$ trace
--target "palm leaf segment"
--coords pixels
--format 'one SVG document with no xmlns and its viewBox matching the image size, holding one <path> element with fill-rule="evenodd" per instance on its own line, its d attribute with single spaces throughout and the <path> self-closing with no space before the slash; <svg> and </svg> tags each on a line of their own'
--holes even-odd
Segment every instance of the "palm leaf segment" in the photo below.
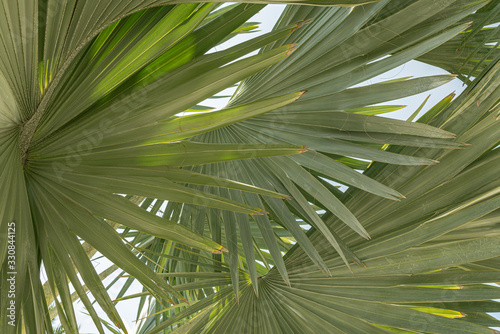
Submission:
<svg viewBox="0 0 500 334">
<path fill-rule="evenodd" d="M 449 140 L 453 135 L 447 131 L 433 129 L 424 124 L 382 119 L 372 114 L 396 110 L 402 106 L 369 107 L 374 104 L 417 93 L 449 81 L 451 76 L 438 76 L 390 82 L 353 88 L 353 86 L 428 52 L 465 30 L 468 25 L 459 23 L 484 4 L 446 3 L 419 1 L 403 7 L 382 20 L 375 20 L 391 2 L 380 2 L 352 9 L 305 7 L 288 6 L 277 26 L 278 30 L 297 20 L 313 20 L 290 35 L 264 48 L 261 52 L 290 43 L 298 43 L 297 50 L 281 62 L 244 81 L 238 88 L 228 106 L 232 106 L 299 90 L 307 90 L 307 94 L 295 103 L 268 113 L 196 137 L 192 140 L 215 143 L 262 144 L 293 144 L 302 143 L 310 147 L 309 152 L 293 157 L 282 157 L 263 160 L 236 161 L 215 165 L 196 167 L 196 171 L 216 176 L 229 178 L 290 194 L 293 199 L 282 201 L 250 194 L 242 195 L 232 191 L 224 194 L 234 200 L 246 200 L 248 204 L 264 207 L 270 215 L 252 217 L 196 208 L 186 205 L 168 205 L 164 215 L 171 217 L 182 210 L 182 221 L 194 227 L 200 216 L 205 214 L 213 239 L 223 244 L 223 232 L 227 240 L 225 244 L 229 251 L 235 294 L 238 294 L 238 253 L 246 259 L 253 284 L 256 289 L 257 272 L 253 267 L 255 246 L 264 246 L 271 256 L 256 252 L 257 259 L 275 266 L 287 283 L 287 272 L 280 253 L 288 248 L 273 231 L 278 227 L 285 228 L 320 268 L 328 274 L 328 268 L 323 262 L 316 249 L 298 225 L 296 218 L 322 232 L 346 263 L 360 261 L 344 244 L 335 229 L 326 225 L 311 203 L 339 218 L 345 225 L 365 238 L 370 236 L 359 221 L 339 199 L 343 194 L 331 185 L 336 182 L 357 188 L 382 197 L 397 200 L 404 194 L 370 179 L 354 170 L 365 169 L 368 165 L 363 158 L 398 165 L 426 165 L 434 163 L 435 159 L 397 154 L 379 149 L 385 144 L 403 143 L 412 147 L 456 148 L 461 146 L 460 141 Z M 411 13 L 417 18 L 409 24 L 403 19 Z M 444 11 L 452 11 L 455 15 L 443 15 Z M 252 220 L 259 228 L 252 231 Z M 214 194 L 221 194 L 215 188 Z"/>
<path fill-rule="evenodd" d="M 471 144 L 461 151 L 448 151 L 391 145 L 390 151 L 438 159 L 442 162 L 436 166 L 412 168 L 376 163 L 366 173 L 377 180 L 384 180 L 400 191 L 406 191 L 410 196 L 403 202 L 392 202 L 351 188 L 344 196 L 345 203 L 363 222 L 371 232 L 372 240 L 367 241 L 343 225 L 339 219 L 329 214 L 324 214 L 325 223 L 339 231 L 339 235 L 364 263 L 364 267 L 354 266 L 350 272 L 338 254 L 329 249 L 328 242 L 318 230 L 308 236 L 317 247 L 334 277 L 326 277 L 299 247 L 295 246 L 287 253 L 285 261 L 291 285 L 287 287 L 275 268 L 259 280 L 259 297 L 254 294 L 248 280 L 240 285 L 239 304 L 224 285 L 218 293 L 201 300 L 191 308 L 204 310 L 187 324 L 210 333 L 224 333 L 227 329 L 263 333 L 315 333 L 319 332 L 372 333 L 494 333 L 488 326 L 498 327 L 500 322 L 486 312 L 499 312 L 499 303 L 491 300 L 500 297 L 500 288 L 484 284 L 498 281 L 500 252 L 498 234 L 499 185 L 497 169 L 499 134 L 497 116 L 499 63 L 489 67 L 455 102 L 448 98 L 427 113 L 419 120 L 457 134 L 457 138 Z M 170 325 L 179 318 L 169 320 L 154 330 Z M 189 315 L 192 311 L 188 308 L 179 317 Z"/>
<path fill-rule="evenodd" d="M 207 267 L 207 261 L 198 257 L 200 275 L 188 276 L 187 269 L 176 260 L 167 276 L 175 278 L 179 288 L 192 290 L 192 296 L 200 301 L 180 313 L 165 311 L 163 323 L 155 328 L 153 318 L 144 321 L 143 328 L 155 332 L 177 323 L 183 318 L 195 315 L 185 326 L 185 332 L 225 332 L 290 333 L 317 332 L 375 333 L 380 332 L 493 333 L 487 326 L 498 326 L 499 322 L 485 312 L 498 312 L 498 303 L 490 301 L 499 294 L 499 289 L 483 284 L 498 281 L 498 261 L 499 251 L 495 228 L 498 223 L 496 211 L 499 207 L 495 148 L 499 142 L 496 115 L 498 111 L 498 63 L 482 59 L 484 70 L 463 95 L 455 101 L 449 96 L 423 116 L 417 123 L 432 125 L 457 135 L 456 142 L 468 143 L 460 150 L 444 151 L 436 147 L 420 148 L 400 142 L 403 146 L 391 146 L 388 152 L 441 161 L 438 165 L 426 167 L 388 165 L 384 163 L 374 163 L 365 174 L 406 195 L 407 199 L 401 202 L 393 202 L 353 187 L 346 193 L 338 196 L 370 232 L 372 240 L 366 241 L 335 214 L 328 212 L 321 217 L 330 230 L 334 230 L 366 267 L 351 267 L 352 274 L 319 227 L 308 235 L 333 277 L 328 277 L 318 267 L 304 246 L 295 245 L 287 254 L 284 262 L 290 285 L 285 283 L 278 264 L 254 285 L 251 278 L 240 269 L 237 299 L 228 283 L 236 281 L 229 271 L 231 260 L 215 272 Z M 287 113 L 279 110 L 274 112 L 218 130 L 216 135 L 202 135 L 215 141 L 223 139 L 222 131 L 232 127 L 232 133 L 245 130 L 246 137 L 238 137 L 245 143 L 250 132 L 245 124 Z M 288 132 L 289 117 L 275 128 Z M 304 99 L 286 108 L 287 111 L 306 103 L 310 90 Z M 264 83 L 258 79 L 273 68 L 255 75 L 255 87 Z M 291 162 L 275 164 L 276 170 L 290 168 Z M 244 97 L 245 85 L 252 85 L 252 78 L 242 84 L 239 91 Z M 262 134 L 265 121 L 251 129 Z M 261 90 L 267 94 L 283 80 Z M 274 68 L 278 68 L 298 54 L 299 50 Z M 209 291 L 215 282 L 220 291 L 214 294 Z M 161 307 L 152 308 L 150 315 L 160 311 Z M 458 20 L 475 18 L 477 13 Z M 260 140 L 270 137 L 253 135 Z M 296 216 L 305 217 L 295 210 Z M 299 178 L 291 178 L 295 184 Z M 213 214 L 213 220 L 221 218 Z M 269 173 L 270 168 L 261 168 Z"/>
<path fill-rule="evenodd" d="M 221 252 L 222 246 L 180 225 L 149 213 L 117 194 L 134 194 L 206 204 L 213 207 L 247 213 L 259 213 L 262 209 L 186 188 L 183 183 L 218 185 L 278 197 L 286 195 L 227 180 L 184 171 L 175 167 L 253 157 L 300 153 L 304 147 L 291 145 L 208 145 L 180 140 L 199 133 L 294 102 L 301 92 L 227 109 L 209 116 L 173 117 L 200 101 L 282 59 L 290 52 L 290 45 L 275 49 L 269 53 L 233 62 L 242 56 L 290 33 L 295 25 L 221 52 L 205 53 L 229 36 L 260 9 L 261 5 L 241 5 L 214 15 L 214 4 L 193 4 L 142 9 L 164 3 L 136 1 L 124 7 L 119 4 L 98 5 L 88 2 L 25 2 L 20 6 L 4 3 L 1 12 L 3 46 L 0 60 L 2 96 L 0 119 L 0 152 L 2 200 L 0 204 L 2 281 L 2 333 L 11 333 L 16 327 L 7 324 L 8 289 L 3 288 L 10 272 L 17 272 L 16 314 L 28 332 L 52 331 L 47 304 L 59 295 L 61 299 L 54 301 L 61 323 L 68 332 L 77 331 L 71 296 L 66 281 L 70 281 L 101 333 L 104 329 L 86 294 L 88 289 L 109 318 L 118 326 L 125 327 L 88 257 L 93 252 L 89 244 L 142 282 L 154 295 L 168 301 L 185 299 L 134 255 L 115 231 L 116 226 L 122 225 L 210 252 Z M 15 223 L 17 258 L 14 268 L 7 267 L 8 243 L 7 230 L 11 222 Z M 48 288 L 42 289 L 40 278 L 41 261 L 48 275 Z M 125 168 L 112 173 L 113 166 Z M 82 246 L 77 236 L 89 243 Z M 77 273 L 81 274 L 85 287 L 79 280 Z"/>
<path fill-rule="evenodd" d="M 265 207 L 274 221 L 265 216 L 253 218 L 256 225 L 245 215 L 237 214 L 173 203 L 168 204 L 162 215 L 201 232 L 210 233 L 215 241 L 222 243 L 226 240 L 229 253 L 230 272 L 234 293 L 238 297 L 239 267 L 248 269 L 254 288 L 258 294 L 257 276 L 266 268 L 255 268 L 255 250 L 257 257 L 267 266 L 275 264 L 286 281 L 287 275 L 280 251 L 290 247 L 274 235 L 273 227 L 284 227 L 292 232 L 291 238 L 297 240 L 319 267 L 328 272 L 319 254 L 295 220 L 296 215 L 321 230 L 339 253 L 346 259 L 360 261 L 345 246 L 335 233 L 324 224 L 320 217 L 308 204 L 309 199 L 339 216 L 352 228 L 366 237 L 366 232 L 356 219 L 335 196 L 340 194 L 323 177 L 332 178 L 360 187 L 378 195 L 395 199 L 401 195 L 378 183 L 373 182 L 334 159 L 346 154 L 388 162 L 413 165 L 428 164 L 433 160 L 395 155 L 361 145 L 379 135 L 379 146 L 383 145 L 388 139 L 405 140 L 417 146 L 446 147 L 461 146 L 443 138 L 451 137 L 450 133 L 435 130 L 428 127 L 418 127 L 406 122 L 394 121 L 391 131 L 376 118 L 362 115 L 398 109 L 400 106 L 369 108 L 363 106 L 422 91 L 413 87 L 416 82 L 410 81 L 403 84 L 399 82 L 359 89 L 345 90 L 350 86 L 399 64 L 384 62 L 379 69 L 364 76 L 360 68 L 352 82 L 346 82 L 329 96 L 330 100 L 343 99 L 348 101 L 330 112 L 319 105 L 312 108 L 311 116 L 317 116 L 316 123 L 300 111 L 308 108 L 307 103 L 294 109 L 279 110 L 260 119 L 256 117 L 249 121 L 195 138 L 196 141 L 224 143 L 280 143 L 302 140 L 323 153 L 315 152 L 312 157 L 300 161 L 279 160 L 264 162 L 232 163 L 219 166 L 206 166 L 194 169 L 199 172 L 230 178 L 291 194 L 294 199 L 287 202 L 231 192 L 215 190 L 214 195 L 223 195 L 237 201 L 246 200 L 248 204 Z M 351 17 L 350 10 L 338 9 L 330 10 L 324 20 L 308 24 L 290 35 L 290 39 L 281 43 L 308 41 L 307 37 L 296 39 L 305 31 L 308 35 L 328 26 L 325 35 L 330 35 L 342 24 L 356 24 L 365 37 L 372 32 L 368 29 L 362 29 L 371 16 L 376 14 L 384 6 L 377 4 L 363 9 L 364 16 L 355 9 Z M 284 62 L 261 73 L 271 84 L 262 88 L 257 75 L 243 83 L 230 106 L 252 102 L 241 97 L 248 82 L 253 82 L 256 94 L 264 90 L 272 97 L 272 90 L 281 88 L 272 73 L 276 71 L 288 80 L 290 74 L 297 63 L 307 64 L 309 53 L 315 57 L 334 48 L 334 38 L 323 50 L 308 50 L 321 47 L 315 44 L 307 44 L 306 52 L 300 48 L 288 57 L 293 65 Z M 161 253 L 173 258 L 166 266 L 165 272 L 179 270 L 186 273 L 194 268 L 177 263 L 181 249 L 157 242 L 151 246 L 158 257 L 154 263 L 163 263 Z M 330 73 L 326 77 L 321 72 L 325 67 L 315 65 L 315 71 L 319 72 L 316 85 L 305 83 L 300 86 L 309 89 L 307 96 L 315 92 L 328 91 L 324 87 L 345 72 Z M 422 51 L 431 49 L 466 27 L 458 25 L 434 39 L 432 44 Z M 446 82 L 451 77 L 434 77 L 415 80 L 425 89 Z M 320 9 L 305 9 L 300 13 L 289 13 L 285 15 L 304 21 L 321 13 Z M 325 120 L 330 124 L 344 124 L 335 132 L 342 139 L 331 138 L 336 129 L 324 128 Z M 353 101 L 352 96 L 361 95 L 368 89 L 371 93 L 365 101 Z M 343 36 L 340 40 L 343 48 L 359 36 Z M 355 165 L 365 165 L 362 161 L 344 158 L 338 160 Z M 372 58 L 367 57 L 363 60 L 367 63 L 384 55 L 378 49 Z M 417 55 L 409 52 L 399 59 L 402 64 Z M 307 133 L 291 134 L 289 128 L 309 129 Z M 332 28 L 326 24 L 336 17 L 343 18 Z M 380 97 L 382 91 L 394 90 L 393 95 Z M 188 254 L 189 261 L 200 261 L 199 257 Z M 372 130 L 367 133 L 365 126 L 359 127 L 360 123 L 369 124 Z M 156 202 L 152 208 L 155 212 L 159 210 L 161 203 Z M 352 55 L 346 52 L 344 62 L 350 62 Z M 351 135 L 359 136 L 359 140 L 347 141 Z M 276 30 L 288 25 L 287 21 L 282 21 Z M 268 250 L 271 256 L 260 251 L 261 247 Z M 151 199 L 144 203 L 146 208 L 153 203 Z M 204 227 L 204 217 L 208 218 L 208 226 Z M 215 261 L 221 261 L 221 256 L 215 256 Z M 299 182 L 298 187 L 288 180 Z M 422 12 L 425 4 L 418 4 Z M 369 50 L 377 45 L 366 45 Z M 331 63 L 325 55 L 324 62 Z M 434 35 L 439 30 L 428 32 Z M 462 17 L 471 12 L 464 11 Z M 396 37 L 391 33 L 389 40 Z M 239 259 L 238 254 L 245 254 Z"/>
<path fill-rule="evenodd" d="M 32 315 L 36 308 L 38 317 L 24 317 L 25 328 L 38 332 L 50 329 L 46 301 L 39 282 L 40 260 L 47 267 L 51 292 L 63 298 L 55 303 L 63 326 L 71 331 L 77 330 L 68 288 L 63 282 L 69 278 L 96 323 L 100 323 L 76 275 L 75 268 L 108 316 L 121 327 L 122 322 L 74 233 L 98 247 L 101 252 L 145 283 L 151 289 L 160 287 L 155 294 L 169 299 L 168 293 L 180 299 L 184 299 L 147 268 L 125 247 L 108 222 L 115 222 L 208 251 L 219 251 L 221 246 L 182 227 L 147 213 L 114 194 L 119 192 L 158 196 L 151 187 L 152 173 L 159 172 L 166 187 L 188 202 L 203 200 L 206 205 L 249 213 L 260 212 L 260 208 L 233 202 L 188 189 L 174 182 L 214 184 L 280 197 L 284 195 L 233 182 L 172 169 L 170 178 L 153 167 L 179 166 L 241 158 L 301 152 L 302 148 L 290 145 L 250 146 L 235 152 L 235 145 L 213 146 L 179 142 L 167 144 L 203 131 L 235 121 L 249 110 L 257 114 L 295 101 L 302 93 L 295 93 L 259 104 L 248 104 L 219 113 L 207 128 L 207 118 L 189 118 L 190 130 L 179 136 L 180 123 L 177 119 L 155 134 L 130 142 L 131 131 L 141 128 L 145 134 L 148 126 L 184 110 L 216 92 L 285 57 L 291 47 L 285 47 L 228 66 L 222 67 L 245 54 L 289 33 L 293 26 L 277 34 L 269 35 L 224 52 L 202 57 L 205 52 L 226 38 L 262 6 L 240 6 L 225 15 L 209 15 L 216 6 L 195 4 L 165 7 L 138 12 L 146 7 L 163 5 L 169 2 L 134 1 L 124 6 L 86 2 L 25 2 L 18 6 L 2 3 L 2 27 L 1 82 L 4 94 L 1 113 L 2 187 L 5 191 L 1 205 L 2 234 L 1 257 L 4 282 L 7 274 L 7 224 L 16 223 L 17 248 L 23 250 L 16 264 L 18 289 L 16 314 Z M 124 168 L 134 168 L 138 174 L 134 181 L 127 177 L 109 178 L 99 173 L 113 161 L 128 160 L 135 150 L 143 153 Z M 171 87 L 165 84 L 167 75 L 176 85 L 167 101 L 151 97 Z M 96 174 L 95 183 L 83 181 L 92 168 Z M 187 98 L 181 91 L 196 81 L 198 88 L 192 86 Z M 356 2 L 331 1 L 331 4 L 350 5 Z M 2 332 L 13 330 L 2 320 Z M 172 147 L 172 155 L 156 154 Z M 2 306 L 7 306 L 8 299 L 2 298 Z M 173 80 L 176 75 L 186 80 Z M 3 298 L 8 290 L 2 289 Z M 127 140 L 118 139 L 125 134 Z"/>
</svg>

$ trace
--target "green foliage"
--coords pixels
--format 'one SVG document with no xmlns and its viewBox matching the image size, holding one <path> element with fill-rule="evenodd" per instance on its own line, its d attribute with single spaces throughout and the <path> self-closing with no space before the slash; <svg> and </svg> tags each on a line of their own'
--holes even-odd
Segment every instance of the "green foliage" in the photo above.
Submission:
<svg viewBox="0 0 500 334">
<path fill-rule="evenodd" d="M 483 284 L 500 281 L 498 150 L 500 128 L 496 120 L 500 96 L 497 30 L 500 1 L 428 0 L 336 1 L 290 1 L 273 31 L 224 49 L 213 49 L 238 34 L 252 32 L 258 25 L 248 20 L 272 0 L 220 7 L 217 3 L 162 1 L 25 1 L 14 4 L 4 0 L 0 15 L 1 48 L 0 53 L 0 259 L 0 333 L 59 333 L 51 324 L 56 315 L 65 333 L 79 333 L 73 302 L 81 300 L 98 331 L 127 332 L 115 303 L 137 297 L 139 301 L 137 333 L 212 333 L 493 333 L 488 327 L 500 324 L 486 313 L 498 311 L 499 288 Z M 463 95 L 447 97 L 413 123 L 377 116 L 405 106 L 379 104 L 426 91 L 453 80 L 456 75 L 468 85 Z M 454 74 L 396 80 L 363 86 L 358 84 L 414 59 L 440 67 Z M 238 83 L 238 88 L 225 109 L 213 111 L 199 103 Z M 90 258 L 98 252 L 114 264 L 98 274 Z M 16 327 L 5 321 L 11 300 L 15 301 Z M 16 271 L 16 299 L 9 297 L 8 276 Z M 144 287 L 142 293 L 126 295 L 135 279 Z M 107 290 L 127 277 L 114 300 Z M 16 255 L 13 267 L 8 255 L 15 238 Z M 104 287 L 103 279 L 118 272 L 120 276 Z M 346 185 L 349 190 L 342 192 L 334 184 Z M 102 320 L 95 303 L 108 317 Z M 8 233 L 12 222 L 16 225 L 14 235 Z"/>
</svg>

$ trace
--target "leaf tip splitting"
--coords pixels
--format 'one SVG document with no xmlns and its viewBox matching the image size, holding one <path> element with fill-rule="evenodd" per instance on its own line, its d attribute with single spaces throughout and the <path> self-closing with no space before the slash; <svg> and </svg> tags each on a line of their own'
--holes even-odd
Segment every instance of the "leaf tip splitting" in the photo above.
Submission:
<svg viewBox="0 0 500 334">
<path fill-rule="evenodd" d="M 310 149 L 309 148 L 308 146 L 302 146 L 301 149 L 296 153 L 298 154 L 306 152 Z"/>
<path fill-rule="evenodd" d="M 319 267 L 320 271 L 327 276 L 332 277 L 333 277 L 333 275 L 329 269 L 329 268 L 325 266 L 323 267 Z"/>
<path fill-rule="evenodd" d="M 289 56 L 291 53 L 295 51 L 298 44 L 299 43 L 293 43 L 288 45 L 289 48 L 285 55 L 285 56 Z"/>
<path fill-rule="evenodd" d="M 404 195 L 400 194 L 396 195 L 398 196 L 392 194 L 388 194 L 384 196 L 384 198 L 394 201 L 399 202 L 403 199 L 407 199 L 406 198 Z"/>
<path fill-rule="evenodd" d="M 354 263 L 355 264 L 361 267 L 365 267 L 366 269 L 366 265 L 358 258 L 356 257 L 352 259 L 351 259 Z"/>
<path fill-rule="evenodd" d="M 295 27 L 292 28 L 291 33 L 295 32 L 296 30 L 309 23 L 313 20 L 311 19 L 305 19 L 307 20 L 302 20 L 298 22 L 295 26 Z"/>
<path fill-rule="evenodd" d="M 268 214 L 268 212 L 262 209 L 259 209 L 259 210 L 252 213 L 250 214 L 253 215 L 261 215 Z"/>
<path fill-rule="evenodd" d="M 308 90 L 301 90 L 303 91 L 299 91 L 298 94 L 297 98 L 294 100 L 294 102 L 301 98 L 302 96 L 308 92 Z"/>
<path fill-rule="evenodd" d="M 220 246 L 220 248 L 216 250 L 213 251 L 212 254 L 222 254 L 222 252 L 228 252 L 228 250 L 222 246 Z"/>
<path fill-rule="evenodd" d="M 253 285 L 252 287 L 254 292 L 257 298 L 259 297 L 258 292 L 258 291 Z"/>
</svg>

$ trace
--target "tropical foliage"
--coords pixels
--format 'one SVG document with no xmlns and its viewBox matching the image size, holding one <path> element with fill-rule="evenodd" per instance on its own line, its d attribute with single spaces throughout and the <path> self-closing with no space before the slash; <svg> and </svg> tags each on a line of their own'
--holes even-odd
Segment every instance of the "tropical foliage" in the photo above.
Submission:
<svg viewBox="0 0 500 334">
<path fill-rule="evenodd" d="M 500 282 L 498 146 L 500 133 L 497 117 L 500 93 L 499 35 L 500 1 L 424 0 L 351 1 L 347 0 L 290 1 L 273 30 L 224 49 L 220 44 L 239 34 L 256 30 L 250 18 L 272 0 L 226 5 L 185 1 L 3 1 L 0 13 L 0 87 L 0 191 L 1 333 L 55 333 L 52 322 L 56 317 L 67 334 L 80 331 L 73 302 L 80 299 L 99 332 L 126 332 L 126 326 L 115 306 L 123 299 L 138 298 L 136 333 L 492 333 L 491 327 L 500 325 L 488 312 L 499 312 L 500 289 L 484 283 Z M 383 103 L 427 91 L 458 76 L 468 87 L 459 97 L 450 95 L 416 120 L 403 121 L 377 116 L 405 107 Z M 399 79 L 370 85 L 361 83 L 413 59 L 443 68 L 451 75 Z M 225 109 L 214 111 L 199 103 L 238 83 L 238 87 Z M 101 280 L 117 272 L 121 290 L 114 300 Z M 99 253 L 115 264 L 98 274 L 91 259 Z M 126 293 L 135 280 L 143 286 L 142 294 Z M 9 324 L 9 306 L 15 301 L 15 326 Z M 9 295 L 11 275 L 15 275 L 15 299 Z M 101 320 L 96 303 L 108 318 Z"/>
</svg>

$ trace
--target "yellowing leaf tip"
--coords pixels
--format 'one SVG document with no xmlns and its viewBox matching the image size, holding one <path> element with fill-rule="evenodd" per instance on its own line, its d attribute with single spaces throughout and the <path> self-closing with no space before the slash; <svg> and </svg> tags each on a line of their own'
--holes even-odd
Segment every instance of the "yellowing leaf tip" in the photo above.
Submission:
<svg viewBox="0 0 500 334">
<path fill-rule="evenodd" d="M 296 97 L 295 101 L 299 99 L 301 97 L 309 91 L 307 90 L 303 90 L 298 92 L 299 94 L 297 98 Z"/>
<path fill-rule="evenodd" d="M 216 254 L 222 254 L 222 252 L 227 252 L 229 251 L 222 246 L 220 246 L 220 248 L 216 250 L 215 250 L 211 253 Z"/>
<path fill-rule="evenodd" d="M 259 210 L 252 213 L 250 214 L 253 215 L 263 215 L 268 213 L 268 212 L 262 209 L 259 209 Z"/>
<path fill-rule="evenodd" d="M 300 148 L 298 152 L 297 152 L 298 154 L 303 153 L 309 150 L 309 147 L 307 146 L 302 146 L 301 149 Z"/>
<path fill-rule="evenodd" d="M 300 21 L 296 24 L 294 28 L 292 28 L 291 33 L 295 32 L 296 30 L 305 25 L 311 22 L 313 20 L 311 19 L 306 19 L 308 20 L 304 20 Z"/>
<path fill-rule="evenodd" d="M 289 44 L 289 48 L 285 55 L 285 56 L 289 56 L 294 50 L 295 52 L 296 46 L 299 44 L 295 43 L 291 43 L 293 44 Z"/>
</svg>

